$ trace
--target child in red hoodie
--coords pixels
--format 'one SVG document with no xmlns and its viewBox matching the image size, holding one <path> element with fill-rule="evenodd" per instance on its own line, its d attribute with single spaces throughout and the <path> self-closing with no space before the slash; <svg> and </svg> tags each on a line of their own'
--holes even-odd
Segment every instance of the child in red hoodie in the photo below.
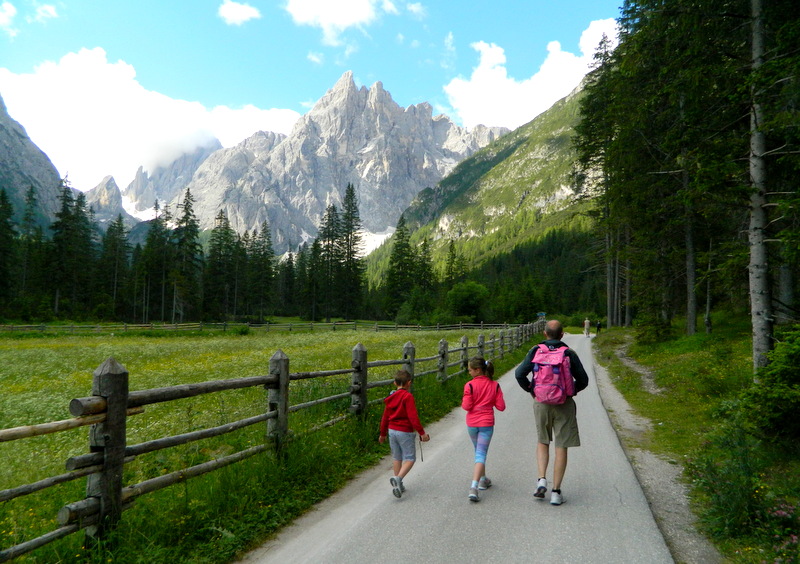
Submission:
<svg viewBox="0 0 800 564">
<path fill-rule="evenodd" d="M 411 383 L 411 375 L 406 370 L 399 370 L 396 375 L 394 381 L 397 388 L 384 401 L 385 405 L 380 427 L 379 442 L 384 444 L 388 434 L 393 460 L 393 469 L 394 475 L 390 480 L 395 498 L 400 498 L 405 490 L 403 479 L 409 472 L 415 463 L 416 457 L 415 430 L 420 436 L 420 440 L 424 442 L 430 441 L 430 436 L 424 431 L 418 416 L 413 396 L 409 390 Z"/>
<path fill-rule="evenodd" d="M 486 455 L 492 438 L 495 421 L 494 410 L 504 411 L 506 407 L 503 394 L 499 384 L 493 381 L 494 369 L 493 365 L 487 362 L 481 357 L 474 357 L 469 360 L 468 368 L 471 380 L 465 384 L 462 402 L 462 408 L 467 411 L 466 420 L 469 435 L 475 450 L 473 477 L 468 498 L 475 502 L 479 501 L 478 490 L 485 490 L 491 486 L 491 482 L 485 474 Z"/>
</svg>

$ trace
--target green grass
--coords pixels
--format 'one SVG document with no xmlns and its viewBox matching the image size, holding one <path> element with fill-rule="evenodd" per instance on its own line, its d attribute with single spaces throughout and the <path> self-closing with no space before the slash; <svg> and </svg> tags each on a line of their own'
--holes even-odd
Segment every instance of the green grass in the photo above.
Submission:
<svg viewBox="0 0 800 564">
<path fill-rule="evenodd" d="M 632 345 L 627 353 L 640 364 L 650 369 L 662 394 L 651 394 L 643 389 L 640 375 L 624 365 L 614 351 L 633 338 L 633 331 L 618 329 L 603 332 L 594 340 L 596 360 L 608 368 L 613 382 L 637 413 L 653 421 L 652 431 L 637 445 L 683 463 L 686 469 L 686 484 L 691 487 L 694 506 L 702 527 L 730 562 L 798 562 L 796 538 L 800 498 L 800 448 L 764 443 L 741 431 L 726 416 L 735 407 L 738 394 L 753 382 L 750 328 L 746 320 L 716 320 L 714 334 L 697 334 L 646 346 Z M 780 508 L 787 508 L 791 517 L 783 517 Z M 737 522 L 748 522 L 748 527 L 733 526 Z M 794 527 L 794 538 L 786 527 Z"/>
<path fill-rule="evenodd" d="M 83 533 L 77 533 L 19 559 L 25 562 L 227 562 L 287 523 L 388 452 L 388 446 L 377 444 L 377 431 L 382 405 L 373 406 L 363 424 L 353 419 L 291 442 L 286 459 L 278 460 L 271 452 L 137 499 L 108 546 L 100 546 L 88 553 L 81 548 Z M 472 346 L 477 342 L 478 331 L 450 333 L 420 332 L 327 331 L 295 333 L 252 332 L 246 335 L 186 333 L 21 337 L 0 339 L 0 383 L 5 391 L 0 397 L 0 429 L 69 418 L 68 405 L 72 398 L 91 395 L 92 371 L 111 355 L 130 372 L 130 390 L 268 374 L 270 357 L 280 348 L 290 357 L 290 373 L 350 367 L 353 346 L 360 341 L 368 349 L 368 360 L 399 359 L 405 342 L 414 342 L 418 358 L 436 355 L 440 338 L 446 338 L 453 349 L 466 333 Z M 144 414 L 128 419 L 128 444 L 219 425 L 265 411 L 267 392 L 259 388 L 231 391 L 147 406 Z M 65 458 L 88 452 L 87 428 L 0 444 L 0 490 L 63 473 Z M 64 504 L 84 498 L 85 479 L 79 480 L 0 504 L 0 548 L 6 548 L 56 528 L 55 515 Z M 125 469 L 124 481 L 127 485 L 206 461 L 263 442 L 266 423 L 220 437 L 141 456 Z M 416 379 L 414 389 L 423 423 L 432 422 L 459 404 L 465 375 L 441 384 L 431 375 Z M 350 375 L 291 384 L 290 404 L 348 390 Z M 289 427 L 297 433 L 347 411 L 347 399 L 292 414 Z M 397 366 L 370 369 L 370 381 L 391 379 Z M 498 371 L 512 367 L 523 351 L 498 362 Z M 385 396 L 387 388 L 370 389 L 369 399 Z M 418 371 L 434 368 L 434 361 L 418 366 Z M 322 478 L 319 468 L 334 468 Z"/>
</svg>

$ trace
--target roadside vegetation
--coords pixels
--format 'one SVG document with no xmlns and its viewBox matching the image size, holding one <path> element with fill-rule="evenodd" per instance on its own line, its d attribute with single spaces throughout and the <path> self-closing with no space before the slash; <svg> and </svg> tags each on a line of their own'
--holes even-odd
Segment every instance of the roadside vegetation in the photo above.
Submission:
<svg viewBox="0 0 800 564">
<path fill-rule="evenodd" d="M 363 423 L 352 419 L 291 441 L 285 459 L 267 453 L 139 498 L 107 543 L 87 551 L 82 548 L 83 534 L 79 532 L 20 558 L 20 562 L 224 563 L 254 547 L 388 453 L 388 447 L 376 441 L 382 405 L 374 405 Z M 208 332 L 191 334 L 38 336 L 0 337 L 0 387 L 0 429 L 69 418 L 68 405 L 71 398 L 90 395 L 93 370 L 111 355 L 129 370 L 131 390 L 267 374 L 271 355 L 279 348 L 290 357 L 290 372 L 349 367 L 353 345 L 360 342 L 366 346 L 370 360 L 401 358 L 403 343 L 414 342 L 418 357 L 435 355 L 442 337 L 454 347 L 465 333 L 473 346 L 480 331 L 449 332 L 401 331 L 330 331 L 309 333 L 256 333 L 236 335 Z M 129 418 L 128 436 L 130 444 L 216 425 L 264 412 L 267 392 L 247 389 L 148 406 L 144 414 Z M 87 452 L 87 428 L 0 444 L 0 490 L 63 472 L 66 458 Z M 84 498 L 84 480 L 80 480 L 0 504 L 0 547 L 8 547 L 55 528 L 56 513 L 66 503 Z M 130 484 L 237 451 L 263 441 L 265 427 L 257 426 L 229 435 L 142 456 L 126 467 L 124 482 Z M 414 391 L 424 425 L 431 423 L 459 405 L 465 374 L 441 384 L 430 374 L 416 379 Z M 343 405 L 335 402 L 293 414 L 290 424 L 295 433 L 341 412 Z M 292 403 L 302 401 L 297 394 L 319 397 L 322 385 L 340 393 L 345 377 L 333 377 L 322 382 L 307 379 L 299 391 L 292 386 Z M 519 350 L 497 361 L 497 371 L 509 370 L 520 358 Z M 372 368 L 370 380 L 390 379 L 397 367 Z M 387 387 L 370 390 L 370 400 L 386 396 Z"/>
<path fill-rule="evenodd" d="M 608 368 L 614 384 L 638 413 L 652 421 L 652 431 L 638 445 L 683 464 L 685 480 L 703 531 L 730 561 L 745 563 L 800 563 L 800 436 L 797 415 L 800 411 L 800 332 L 797 327 L 779 332 L 769 367 L 760 371 L 755 382 L 752 372 L 750 324 L 746 318 L 715 318 L 715 333 L 676 337 L 646 345 L 636 344 L 633 328 L 605 331 L 594 341 L 597 361 Z M 625 365 L 617 354 L 621 349 L 650 372 L 660 393 L 649 393 L 642 384 L 642 375 Z"/>
</svg>

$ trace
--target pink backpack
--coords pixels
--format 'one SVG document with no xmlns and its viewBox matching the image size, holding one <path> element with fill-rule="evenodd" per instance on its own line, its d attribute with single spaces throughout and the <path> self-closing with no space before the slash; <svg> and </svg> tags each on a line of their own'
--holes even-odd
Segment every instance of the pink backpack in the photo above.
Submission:
<svg viewBox="0 0 800 564">
<path fill-rule="evenodd" d="M 533 358 L 533 397 L 541 403 L 558 405 L 565 403 L 567 398 L 575 395 L 574 381 L 571 372 L 570 359 L 566 354 L 567 346 L 551 348 L 544 344 L 539 344 Z"/>
</svg>

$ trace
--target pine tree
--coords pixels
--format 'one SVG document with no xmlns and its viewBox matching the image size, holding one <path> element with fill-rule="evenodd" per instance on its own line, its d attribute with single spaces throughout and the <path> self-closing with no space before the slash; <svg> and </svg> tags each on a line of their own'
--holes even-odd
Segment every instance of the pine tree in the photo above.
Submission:
<svg viewBox="0 0 800 564">
<path fill-rule="evenodd" d="M 176 258 L 171 273 L 173 294 L 172 315 L 172 322 L 181 321 L 185 318 L 198 319 L 200 313 L 203 260 L 203 252 L 199 238 L 200 232 L 199 223 L 193 210 L 194 198 L 187 186 L 182 203 L 178 206 L 181 213 L 174 232 Z"/>
<path fill-rule="evenodd" d="M 278 312 L 283 315 L 292 316 L 297 314 L 296 310 L 297 298 L 296 292 L 298 287 L 297 280 L 297 270 L 295 264 L 295 255 L 291 252 L 286 255 L 285 259 L 279 262 L 278 267 L 276 290 L 278 298 L 277 307 Z"/>
<path fill-rule="evenodd" d="M 124 296 L 128 283 L 130 272 L 130 262 L 131 248 L 127 238 L 127 231 L 121 213 L 109 226 L 103 238 L 98 267 L 99 291 L 101 296 L 107 297 L 110 301 L 107 314 L 113 319 L 123 318 L 126 310 Z"/>
<path fill-rule="evenodd" d="M 353 184 L 348 184 L 346 189 L 341 217 L 342 263 L 340 278 L 341 313 L 344 318 L 348 319 L 357 317 L 363 299 L 362 295 L 364 286 L 365 268 L 364 262 L 361 256 L 362 248 L 361 222 L 355 190 Z"/>
<path fill-rule="evenodd" d="M 274 292 L 275 278 L 275 258 L 269 224 L 266 220 L 261 225 L 261 230 L 254 230 L 250 243 L 248 253 L 248 292 L 252 309 L 251 313 L 255 314 L 259 322 L 263 322 L 265 316 L 271 312 Z"/>
<path fill-rule="evenodd" d="M 204 312 L 207 319 L 220 320 L 226 320 L 235 313 L 237 282 L 236 263 L 237 259 L 236 234 L 230 226 L 227 216 L 224 211 L 220 210 L 215 218 L 215 226 L 212 231 L 209 246 L 204 278 Z"/>
<path fill-rule="evenodd" d="M 56 214 L 56 221 L 50 226 L 53 233 L 51 259 L 53 266 L 53 275 L 51 279 L 51 288 L 54 296 L 53 309 L 56 315 L 66 314 L 74 316 L 85 315 L 90 305 L 91 287 L 93 280 L 93 270 L 95 263 L 95 250 L 93 242 L 93 229 L 87 208 L 84 194 L 80 193 L 75 197 L 69 184 L 64 179 L 60 196 L 61 208 Z M 61 308 L 64 303 L 67 307 Z"/>
<path fill-rule="evenodd" d="M 4 188 L 0 188 L 0 308 L 7 306 L 12 298 L 17 274 L 15 267 L 16 263 L 16 239 L 14 227 L 12 222 L 13 214 L 13 207 Z"/>
<path fill-rule="evenodd" d="M 337 314 L 339 310 L 341 293 L 343 286 L 341 275 L 343 267 L 343 253 L 341 233 L 341 219 L 335 204 L 330 204 L 327 208 L 319 230 L 319 235 L 316 241 L 320 247 L 321 270 L 319 272 L 321 279 L 321 293 L 319 302 L 327 322 L 331 321 L 331 316 Z"/>
<path fill-rule="evenodd" d="M 389 260 L 389 264 L 386 277 L 385 309 L 388 316 L 394 317 L 403 303 L 408 299 L 415 285 L 414 274 L 415 276 L 414 251 L 410 244 L 410 236 L 404 216 L 401 215 L 397 223 L 396 230 L 393 236 L 393 245 Z"/>
<path fill-rule="evenodd" d="M 34 240 L 42 241 L 43 235 L 36 223 L 37 198 L 35 188 L 31 185 L 26 192 L 25 201 L 25 208 L 23 216 L 21 239 L 20 293 L 23 298 L 27 297 L 30 273 L 33 265 L 34 250 Z M 37 268 L 33 272 L 41 272 L 41 268 Z"/>
</svg>

